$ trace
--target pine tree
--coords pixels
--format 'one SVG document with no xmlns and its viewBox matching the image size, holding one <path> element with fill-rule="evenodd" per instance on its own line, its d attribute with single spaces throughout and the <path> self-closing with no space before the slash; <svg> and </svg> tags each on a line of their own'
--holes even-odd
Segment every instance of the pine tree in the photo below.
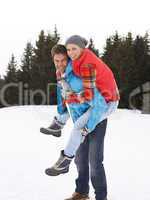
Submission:
<svg viewBox="0 0 150 200">
<path fill-rule="evenodd" d="M 29 103 L 30 96 L 29 91 L 31 88 L 32 80 L 32 76 L 31 72 L 33 61 L 34 52 L 33 51 L 33 47 L 31 43 L 29 41 L 26 45 L 26 48 L 24 50 L 23 56 L 21 60 L 21 63 L 20 68 L 17 72 L 18 81 L 21 83 L 22 83 L 23 89 L 24 87 L 27 91 L 28 89 L 28 93 L 26 93 L 26 97 L 24 93 L 22 95 L 22 99 L 23 97 L 22 102 L 23 104 L 27 104 L 27 106 L 30 102 Z"/>
<path fill-rule="evenodd" d="M 6 102 L 10 105 L 18 105 L 19 102 L 18 101 L 19 94 L 18 90 L 18 86 L 17 83 L 18 85 L 17 72 L 17 63 L 15 59 L 15 56 L 12 54 L 10 62 L 9 61 L 8 66 L 5 78 L 5 84 L 7 84 L 9 86 L 6 91 L 5 94 L 5 98 Z"/>
<path fill-rule="evenodd" d="M 90 49 L 95 55 L 99 57 L 99 50 L 95 48 L 95 46 L 92 38 L 90 38 L 89 45 L 88 44 L 88 49 Z"/>
<path fill-rule="evenodd" d="M 144 73 L 145 80 L 142 82 L 145 82 L 150 81 L 150 75 L 149 77 L 150 71 L 150 42 L 149 35 L 146 31 L 146 33 L 144 37 L 145 51 L 145 57 L 146 61 Z"/>
<path fill-rule="evenodd" d="M 117 86 L 118 84 L 119 88 L 121 88 L 121 84 L 122 84 L 121 80 L 120 76 L 121 77 L 120 71 L 121 69 L 121 56 L 120 52 L 121 38 L 118 34 L 116 31 L 115 35 L 109 37 L 106 41 L 106 45 L 104 49 L 104 54 L 103 52 L 102 58 L 106 64 L 110 67 L 114 74 L 115 78 L 117 82 Z"/>
<path fill-rule="evenodd" d="M 109 37 L 106 42 L 106 46 L 104 50 L 103 58 L 105 62 L 109 65 L 112 70 L 113 71 L 116 78 L 120 93 L 121 94 L 120 107 L 123 107 L 128 108 L 129 106 L 129 96 L 132 91 L 136 88 L 141 86 L 144 82 L 150 80 L 148 72 L 150 72 L 150 59 L 149 44 L 148 35 L 143 36 L 145 37 L 137 36 L 136 39 L 132 39 L 132 34 L 128 33 L 126 37 L 120 37 L 117 32 L 114 36 Z M 137 100 L 135 100 L 135 104 L 137 104 L 138 108 L 141 108 L 142 103 L 142 98 L 139 96 Z"/>
<path fill-rule="evenodd" d="M 8 65 L 5 78 L 5 82 L 8 83 L 13 82 L 17 82 L 17 62 L 15 60 L 15 56 L 12 54 L 10 62 L 9 61 Z"/>
<path fill-rule="evenodd" d="M 120 85 L 121 91 L 120 89 L 121 97 L 121 102 L 120 106 L 125 107 L 129 107 L 129 96 L 131 91 L 133 90 L 134 86 L 134 80 L 133 75 L 135 71 L 134 69 L 135 65 L 134 53 L 133 42 L 132 34 L 129 32 L 126 37 L 124 37 L 122 38 L 119 50 L 120 52 L 120 71 L 119 69 L 120 83 L 121 83 Z"/>
<path fill-rule="evenodd" d="M 42 30 L 37 41 L 36 42 L 36 46 L 34 49 L 33 63 L 31 71 L 32 81 L 32 86 L 31 84 L 32 89 L 41 89 L 45 94 L 47 93 L 48 85 L 49 84 L 51 84 L 50 91 L 50 103 L 52 104 L 56 104 L 56 84 L 55 67 L 52 60 L 51 54 L 51 50 L 54 45 L 59 41 L 59 37 L 57 31 L 57 30 L 55 27 L 54 34 L 51 34 L 45 35 L 44 31 Z M 36 100 L 35 100 L 38 105 L 40 102 L 40 98 L 37 94 Z"/>
<path fill-rule="evenodd" d="M 135 58 L 136 62 L 137 80 L 138 78 L 137 82 L 138 84 L 136 85 L 140 85 L 150 80 L 148 72 L 150 72 L 149 70 L 150 68 L 150 55 L 148 35 L 147 34 L 143 37 L 142 37 L 138 35 L 135 40 L 134 43 Z"/>
<path fill-rule="evenodd" d="M 20 73 L 19 75 L 20 79 L 19 77 L 20 81 L 22 81 L 24 83 L 28 83 L 30 85 L 32 79 L 31 74 L 32 64 L 33 54 L 34 56 L 32 44 L 29 42 L 28 42 L 25 49 L 24 50 L 23 57 L 21 61 L 21 64 L 19 73 Z"/>
<path fill-rule="evenodd" d="M 0 74 L 0 91 L 2 91 L 1 90 L 3 87 L 5 83 L 3 78 L 2 78 Z M 1 101 L 1 96 L 0 97 L 0 107 L 3 107 L 3 105 Z M 0 92 L 0 95 L 2 95 L 1 92 Z"/>
<path fill-rule="evenodd" d="M 106 42 L 106 46 L 104 50 L 103 59 L 108 65 L 112 70 L 113 72 L 118 85 L 121 97 L 120 106 L 121 107 L 128 107 L 129 90 L 130 80 L 131 72 L 134 65 L 133 47 L 132 42 L 133 44 L 132 34 L 130 33 L 128 33 L 127 37 L 120 37 L 116 31 L 115 35 L 112 36 L 108 38 Z"/>
</svg>

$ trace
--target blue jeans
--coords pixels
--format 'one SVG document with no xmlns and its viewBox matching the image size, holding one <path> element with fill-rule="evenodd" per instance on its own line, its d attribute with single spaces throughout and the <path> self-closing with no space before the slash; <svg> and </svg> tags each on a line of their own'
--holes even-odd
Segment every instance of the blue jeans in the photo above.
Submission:
<svg viewBox="0 0 150 200">
<path fill-rule="evenodd" d="M 74 124 L 74 126 L 71 132 L 71 134 L 66 146 L 64 149 L 65 156 L 66 155 L 70 157 L 74 156 L 75 155 L 77 150 L 82 142 L 83 142 L 85 138 L 86 137 L 82 136 L 82 128 L 84 128 L 89 118 L 91 112 L 91 108 L 89 108 L 81 117 L 77 119 L 77 120 Z"/>
<path fill-rule="evenodd" d="M 71 130 L 71 134 L 67 144 L 64 150 L 65 155 L 71 157 L 75 155 L 77 150 L 84 139 L 84 138 L 81 133 L 82 132 L 82 128 L 84 128 L 87 123 L 88 120 L 91 113 L 92 108 L 90 107 L 82 116 L 78 118 L 76 122 L 74 123 L 74 127 L 72 131 Z M 99 123 L 105 119 L 109 116 L 117 109 L 118 103 L 119 102 L 110 102 L 109 104 L 108 102 L 108 107 L 107 112 L 103 113 L 102 112 L 101 120 L 100 118 Z M 63 115 L 56 119 L 59 119 L 57 120 L 63 119 Z M 64 114 L 66 120 L 67 119 L 66 116 L 68 115 Z M 90 132 L 89 134 L 91 134 Z M 64 121 L 63 122 L 64 124 Z"/>
<path fill-rule="evenodd" d="M 104 167 L 103 164 L 104 141 L 105 132 L 106 132 L 107 123 L 107 119 L 105 119 L 97 125 L 94 131 L 86 137 L 84 141 L 80 146 L 77 151 L 75 158 L 75 163 L 77 167 L 78 174 L 78 178 L 76 180 L 76 189 L 75 191 L 80 193 L 83 194 L 88 194 L 89 192 L 89 173 L 91 179 L 92 185 L 95 191 L 95 194 L 96 200 L 103 200 L 107 195 L 107 185 Z"/>
</svg>

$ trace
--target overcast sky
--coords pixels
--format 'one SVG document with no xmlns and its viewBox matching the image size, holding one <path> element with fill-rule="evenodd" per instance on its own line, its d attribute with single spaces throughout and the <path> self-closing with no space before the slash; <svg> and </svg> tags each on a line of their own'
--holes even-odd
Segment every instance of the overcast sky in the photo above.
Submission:
<svg viewBox="0 0 150 200">
<path fill-rule="evenodd" d="M 102 51 L 105 44 L 106 38 L 115 33 L 116 29 L 121 35 L 126 35 L 130 30 L 135 35 L 137 34 L 144 35 L 146 31 L 150 31 L 150 5 L 149 0 L 123 0 L 125 1 L 117 0 L 73 0 L 25 0 L 2 0 L 0 3 L 0 75 L 4 74 L 12 53 L 14 54 L 19 63 L 20 59 L 27 42 L 30 41 L 33 45 L 39 34 L 43 28 L 46 32 L 50 31 L 53 32 L 55 24 L 61 37 L 61 42 L 63 43 L 67 37 L 73 34 L 79 34 L 89 39 L 91 36 L 94 40 L 95 46 Z"/>
</svg>

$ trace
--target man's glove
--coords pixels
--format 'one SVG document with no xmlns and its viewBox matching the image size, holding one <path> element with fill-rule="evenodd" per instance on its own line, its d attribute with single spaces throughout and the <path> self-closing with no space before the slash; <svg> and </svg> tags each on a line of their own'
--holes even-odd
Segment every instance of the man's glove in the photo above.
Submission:
<svg viewBox="0 0 150 200">
<path fill-rule="evenodd" d="M 70 86 L 66 81 L 66 80 L 62 78 L 60 82 L 61 88 L 62 86 L 61 95 L 62 95 L 64 99 L 68 99 L 68 97 L 72 94 L 73 94 L 72 88 Z"/>
<path fill-rule="evenodd" d="M 62 89 L 61 92 L 62 97 L 66 100 L 70 97 L 69 96 L 73 94 L 73 92 L 69 90 L 67 91 L 66 91 Z"/>
</svg>

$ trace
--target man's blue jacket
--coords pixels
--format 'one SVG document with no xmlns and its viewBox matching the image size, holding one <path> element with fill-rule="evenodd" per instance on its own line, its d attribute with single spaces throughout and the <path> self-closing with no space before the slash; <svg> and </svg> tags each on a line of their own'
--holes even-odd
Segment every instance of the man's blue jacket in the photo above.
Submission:
<svg viewBox="0 0 150 200">
<path fill-rule="evenodd" d="M 84 103 L 70 103 L 68 104 L 71 116 L 74 122 L 84 113 L 89 109 L 91 108 L 91 113 L 88 121 L 86 125 L 86 127 L 88 130 L 90 132 L 94 130 L 96 126 L 101 120 L 102 115 L 107 111 L 108 107 L 108 106 L 104 98 L 100 93 L 96 87 L 94 89 L 94 95 L 93 99 L 89 101 L 85 101 Z M 78 93 L 82 92 L 83 90 L 83 86 L 82 81 L 79 77 L 75 75 L 72 69 L 72 64 L 70 60 L 69 60 L 68 64 L 65 70 L 65 76 L 64 78 L 66 81 L 70 86 L 73 92 Z M 62 94 L 62 88 L 58 82 L 57 87 L 57 110 L 60 115 L 62 115 L 67 112 L 67 108 L 68 107 L 64 106 Z"/>
</svg>

